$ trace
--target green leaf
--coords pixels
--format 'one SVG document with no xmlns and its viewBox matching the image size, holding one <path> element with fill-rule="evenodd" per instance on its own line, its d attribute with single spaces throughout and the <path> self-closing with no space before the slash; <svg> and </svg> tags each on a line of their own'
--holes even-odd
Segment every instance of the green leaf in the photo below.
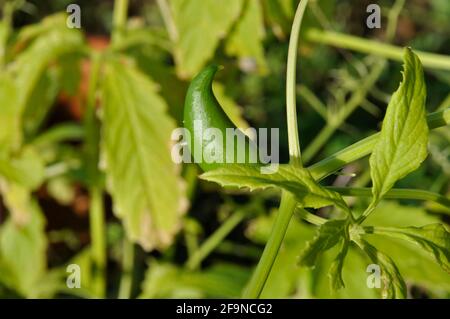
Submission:
<svg viewBox="0 0 450 319">
<path fill-rule="evenodd" d="M 438 223 L 429 225 L 421 227 L 389 228 L 377 227 L 369 227 L 369 231 L 375 234 L 382 234 L 407 240 L 417 245 L 433 256 L 438 264 L 446 271 L 450 273 L 450 234 L 447 230 L 444 225 Z"/>
<path fill-rule="evenodd" d="M 156 248 L 163 249 L 172 243 L 174 236 L 181 227 L 181 215 L 185 212 L 187 205 L 180 175 L 180 168 L 171 160 L 171 134 L 176 124 L 167 114 L 167 106 L 157 93 L 156 85 L 134 68 L 116 61 L 112 61 L 106 65 L 103 87 L 103 103 L 102 149 L 109 190 L 113 198 L 115 214 L 123 220 L 127 234 L 131 240 L 140 243 L 146 251 Z"/>
<path fill-rule="evenodd" d="M 342 241 L 342 246 L 338 254 L 332 263 L 329 272 L 331 287 L 332 290 L 338 290 L 346 287 L 345 286 L 344 281 L 342 276 L 342 272 L 344 264 L 348 251 L 350 242 L 348 238 L 344 238 L 343 243 Z"/>
<path fill-rule="evenodd" d="M 393 95 L 387 109 L 380 136 L 370 158 L 371 173 L 373 184 L 372 192 L 374 197 L 373 202 L 378 202 L 387 191 L 392 188 L 396 181 L 417 169 L 427 156 L 428 130 L 425 107 L 426 91 L 421 63 L 418 57 L 409 48 L 405 50 L 403 80 L 398 89 Z"/>
<path fill-rule="evenodd" d="M 265 35 L 262 6 L 259 0 L 251 0 L 245 2 L 244 10 L 242 15 L 230 34 L 226 44 L 226 51 L 228 55 L 236 56 L 242 59 L 241 67 L 251 70 L 256 67 L 260 72 L 262 74 L 266 74 L 268 70 L 264 55 L 263 39 Z"/>
<path fill-rule="evenodd" d="M 402 299 L 406 298 L 407 294 L 407 290 L 406 285 L 403 278 L 400 273 L 397 267 L 391 258 L 378 250 L 373 246 L 366 241 L 361 239 L 355 241 L 361 249 L 366 253 L 373 263 L 378 265 L 381 269 L 382 289 L 382 297 L 385 299 Z"/>
<path fill-rule="evenodd" d="M 362 254 L 359 249 L 355 249 L 354 245 L 350 245 L 345 260 L 345 264 L 343 268 L 341 277 L 345 278 L 345 286 L 337 290 L 333 289 L 333 281 L 330 288 L 330 277 L 323 275 L 332 269 L 330 268 L 336 260 L 336 255 L 338 255 L 341 248 L 337 245 L 328 251 L 324 252 L 323 256 L 319 259 L 319 263 L 312 271 L 313 276 L 311 284 L 313 288 L 312 291 L 313 298 L 353 299 L 369 299 L 380 298 L 380 289 L 373 289 L 368 287 L 367 282 L 367 276 L 369 275 L 366 271 L 368 265 L 366 256 Z"/>
<path fill-rule="evenodd" d="M 18 292 L 25 297 L 36 297 L 37 286 L 40 279 L 44 276 L 46 269 L 46 256 L 47 242 L 45 234 L 45 219 L 37 204 L 33 203 L 33 207 L 29 221 L 24 225 L 17 225 L 10 217 L 0 229 L 0 259 L 3 267 L 6 267 L 9 275 L 4 278 L 0 275 L 0 279 L 4 284 Z"/>
<path fill-rule="evenodd" d="M 328 190 L 318 184 L 312 177 L 307 169 L 288 165 L 280 165 L 278 170 L 274 173 L 268 174 L 261 173 L 261 167 L 254 165 L 227 164 L 227 165 L 218 169 L 207 172 L 201 175 L 201 178 L 210 181 L 215 182 L 223 186 L 248 187 L 250 190 L 263 189 L 270 187 L 280 188 L 290 192 L 295 195 L 296 199 L 301 207 L 306 207 L 319 208 L 331 205 L 336 205 L 345 211 L 349 211 L 347 205 L 339 194 Z"/>
<path fill-rule="evenodd" d="M 308 242 L 306 246 L 301 252 L 299 258 L 299 265 L 309 267 L 314 267 L 317 263 L 318 259 L 323 252 L 333 247 L 339 243 L 342 239 L 348 237 L 346 233 L 348 230 L 348 220 L 330 220 L 319 227 L 316 236 L 312 240 Z"/>
<path fill-rule="evenodd" d="M 450 292 L 450 276 L 434 261 L 434 256 L 426 251 L 417 248 L 417 245 L 403 239 L 398 239 L 391 236 L 366 235 L 365 239 L 388 255 L 392 257 L 406 281 L 413 284 L 424 288 L 436 294 L 447 291 Z M 377 208 L 375 212 L 368 217 L 365 223 L 379 227 L 404 227 L 408 225 L 416 227 L 421 227 L 422 225 L 433 224 L 440 222 L 440 220 L 437 216 L 428 214 L 423 208 L 410 206 L 403 206 L 393 201 L 383 201 Z"/>
<path fill-rule="evenodd" d="M 171 38 L 175 45 L 174 52 L 177 68 L 177 72 L 180 77 L 187 78 L 191 77 L 197 73 L 204 65 L 208 60 L 212 58 L 220 40 L 226 36 L 233 24 L 238 18 L 243 6 L 243 0 L 229 0 L 225 6 L 219 5 L 216 0 L 171 0 L 170 5 L 172 20 L 166 15 L 166 21 Z"/>
</svg>

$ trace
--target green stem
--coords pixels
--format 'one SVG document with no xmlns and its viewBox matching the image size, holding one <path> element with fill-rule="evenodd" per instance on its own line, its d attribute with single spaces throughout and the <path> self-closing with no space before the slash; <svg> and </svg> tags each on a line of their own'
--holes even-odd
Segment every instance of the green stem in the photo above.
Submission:
<svg viewBox="0 0 450 319">
<path fill-rule="evenodd" d="M 294 196 L 287 192 L 283 192 L 282 195 L 280 207 L 277 215 L 267 243 L 259 262 L 243 294 L 243 298 L 259 298 L 269 275 L 277 255 L 292 216 L 292 212 L 294 212 L 297 204 Z"/>
<path fill-rule="evenodd" d="M 437 193 L 432 192 L 424 190 L 408 189 L 391 189 L 382 197 L 389 199 L 410 199 L 417 200 L 432 201 L 442 205 L 446 207 L 450 207 L 450 199 L 447 198 Z M 344 196 L 368 197 L 372 197 L 372 192 L 371 188 L 367 188 L 333 187 L 326 187 L 329 189 L 339 193 Z"/>
<path fill-rule="evenodd" d="M 306 221 L 314 225 L 319 226 L 327 222 L 327 219 L 321 217 L 313 214 L 302 208 L 299 208 L 298 206 L 297 211 L 299 216 Z"/>
<path fill-rule="evenodd" d="M 95 53 L 92 56 L 92 66 L 89 83 L 87 102 L 87 107 L 84 120 L 86 144 L 85 147 L 85 162 L 87 165 L 87 173 L 89 181 L 90 209 L 90 222 L 91 250 L 92 258 L 94 265 L 94 270 L 93 287 L 95 295 L 100 298 L 105 297 L 106 287 L 106 244 L 105 217 L 103 201 L 103 188 L 100 179 L 98 168 L 99 150 L 98 151 L 99 139 L 99 125 L 95 115 L 96 111 L 96 94 L 102 58 L 101 54 Z"/>
<path fill-rule="evenodd" d="M 311 29 L 306 32 L 306 38 L 310 41 L 329 45 L 341 48 L 348 49 L 367 54 L 375 55 L 394 60 L 403 61 L 403 48 L 373 40 L 369 40 L 353 36 L 331 31 L 324 31 L 316 29 Z M 429 68 L 445 70 L 450 70 L 450 56 L 442 55 L 415 50 L 415 52 L 419 57 L 424 67 Z"/>
<path fill-rule="evenodd" d="M 133 269 L 134 265 L 135 251 L 134 244 L 125 237 L 123 240 L 122 259 L 122 269 L 121 278 L 118 297 L 120 299 L 128 299 L 131 297 L 133 281 Z"/>
<path fill-rule="evenodd" d="M 290 159 L 292 164 L 302 166 L 298 129 L 297 113 L 296 108 L 296 82 L 297 56 L 301 22 L 308 2 L 309 1 L 305 0 L 300 2 L 295 15 L 292 27 L 289 45 L 287 62 L 286 85 L 286 106 L 288 134 L 288 139 Z"/>
<path fill-rule="evenodd" d="M 320 180 L 330 175 L 347 164 L 366 156 L 370 154 L 378 139 L 379 133 L 377 133 L 359 141 L 352 145 L 309 167 L 310 172 L 316 180 Z M 428 125 L 431 130 L 439 127 L 445 126 L 450 124 L 450 108 L 429 114 L 427 118 Z"/>
<path fill-rule="evenodd" d="M 113 45 L 118 45 L 124 37 L 124 33 L 127 19 L 128 11 L 128 0 L 115 0 L 114 6 L 113 17 L 113 33 L 112 37 L 113 41 Z"/>
<path fill-rule="evenodd" d="M 93 186 L 89 191 L 90 195 L 90 223 L 91 245 L 91 254 L 94 266 L 94 274 L 92 282 L 93 291 L 96 297 L 101 298 L 105 297 L 106 287 L 106 277 L 105 279 L 106 271 L 106 248 L 104 214 L 104 208 L 101 188 Z"/>
<path fill-rule="evenodd" d="M 222 224 L 200 247 L 200 248 L 193 253 L 186 263 L 186 267 L 190 270 L 194 270 L 198 268 L 203 260 L 214 250 L 245 217 L 245 210 L 238 210 Z"/>
<path fill-rule="evenodd" d="M 279 211 L 274 223 L 271 233 L 260 260 L 250 280 L 243 293 L 243 298 L 259 298 L 269 275 L 288 227 L 290 221 L 296 207 L 296 201 L 294 196 L 287 192 L 283 191 L 281 199 Z M 292 27 L 289 44 L 287 64 L 286 89 L 286 107 L 290 161 L 292 165 L 302 166 L 297 120 L 296 103 L 296 68 L 298 45 L 301 23 L 309 0 L 304 0 L 299 3 L 296 11 Z"/>
</svg>

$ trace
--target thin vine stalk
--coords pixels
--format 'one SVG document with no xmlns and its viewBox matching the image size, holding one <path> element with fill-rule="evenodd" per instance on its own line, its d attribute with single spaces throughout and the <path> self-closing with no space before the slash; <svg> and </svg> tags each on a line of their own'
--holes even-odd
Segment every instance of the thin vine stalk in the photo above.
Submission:
<svg viewBox="0 0 450 319">
<path fill-rule="evenodd" d="M 259 262 L 243 294 L 243 298 L 259 298 L 264 288 L 266 282 L 268 278 L 293 214 L 296 208 L 296 202 L 294 196 L 286 192 L 282 192 L 280 207 L 267 243 Z M 286 89 L 287 122 L 288 132 L 290 161 L 292 165 L 302 166 L 300 147 L 297 123 L 296 100 L 296 68 L 298 45 L 301 23 L 309 0 L 302 0 L 298 6 L 295 15 L 290 38 L 287 64 Z"/>
</svg>

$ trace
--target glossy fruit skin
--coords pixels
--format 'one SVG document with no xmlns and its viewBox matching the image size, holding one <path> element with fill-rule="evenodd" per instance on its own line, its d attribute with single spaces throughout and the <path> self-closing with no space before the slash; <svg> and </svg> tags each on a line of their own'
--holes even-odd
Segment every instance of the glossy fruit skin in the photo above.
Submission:
<svg viewBox="0 0 450 319">
<path fill-rule="evenodd" d="M 225 140 L 227 128 L 237 128 L 228 117 L 214 95 L 212 89 L 212 85 L 214 77 L 219 68 L 216 64 L 212 64 L 203 69 L 192 81 L 188 89 L 185 100 L 184 115 L 184 126 L 190 133 L 191 140 L 190 145 L 190 151 L 195 161 L 205 172 L 226 165 L 225 163 L 208 163 L 195 152 L 195 148 L 201 145 L 203 150 L 210 148 L 212 142 L 204 139 L 203 134 L 207 128 L 215 128 L 221 131 L 222 135 Z M 257 152 L 256 145 L 240 131 L 238 133 L 244 135 L 245 141 L 245 162 L 248 162 L 249 156 L 249 152 Z M 218 150 L 221 157 L 227 159 L 225 148 L 226 143 L 224 139 L 222 144 Z M 235 164 L 238 162 L 236 158 L 237 150 L 237 143 L 235 143 L 234 159 L 232 160 Z M 199 121 L 200 125 L 194 125 L 195 121 Z"/>
</svg>

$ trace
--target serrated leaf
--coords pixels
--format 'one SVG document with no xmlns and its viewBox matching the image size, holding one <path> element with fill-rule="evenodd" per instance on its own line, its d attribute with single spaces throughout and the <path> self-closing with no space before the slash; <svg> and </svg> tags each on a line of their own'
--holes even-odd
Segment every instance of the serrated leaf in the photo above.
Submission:
<svg viewBox="0 0 450 319">
<path fill-rule="evenodd" d="M 361 239 L 355 241 L 361 249 L 366 253 L 373 263 L 378 265 L 381 269 L 382 289 L 382 295 L 383 299 L 402 299 L 406 298 L 407 294 L 407 289 L 404 280 L 397 267 L 391 258 L 378 250 L 373 246 L 366 241 Z"/>
<path fill-rule="evenodd" d="M 245 2 L 243 14 L 235 26 L 230 34 L 226 44 L 226 51 L 228 55 L 236 56 L 242 59 L 241 68 L 252 71 L 252 69 L 257 68 L 261 74 L 267 73 L 267 67 L 264 55 L 263 40 L 265 35 L 262 6 L 259 0 L 250 0 Z"/>
<path fill-rule="evenodd" d="M 180 227 L 181 217 L 187 207 L 180 175 L 180 169 L 171 159 L 171 146 L 170 137 L 176 123 L 167 115 L 167 106 L 157 93 L 156 85 L 148 78 L 132 67 L 116 61 L 112 61 L 106 65 L 103 87 L 103 107 L 102 147 L 109 190 L 113 198 L 115 214 L 123 220 L 127 234 L 131 240 L 139 243 L 147 250 L 165 248 L 172 243 L 174 236 Z"/>
<path fill-rule="evenodd" d="M 191 77 L 199 71 L 208 60 L 212 58 L 220 40 L 226 36 L 233 24 L 238 18 L 243 6 L 243 0 L 228 0 L 226 5 L 218 5 L 217 0 L 170 0 L 170 7 L 173 19 L 173 28 L 169 27 L 169 32 L 175 45 L 174 49 L 174 53 L 177 66 L 177 72 L 180 77 L 187 78 Z"/>
<path fill-rule="evenodd" d="M 316 264 L 318 259 L 323 252 L 333 247 L 339 243 L 342 239 L 347 237 L 345 233 L 347 232 L 348 224 L 348 220 L 331 220 L 321 225 L 317 232 L 315 237 L 307 243 L 306 247 L 302 250 L 299 256 L 299 265 L 309 267 L 314 267 Z"/>
<path fill-rule="evenodd" d="M 278 170 L 274 173 L 268 174 L 261 173 L 261 167 L 254 165 L 227 164 L 221 168 L 207 172 L 201 175 L 201 178 L 210 181 L 215 182 L 223 186 L 247 187 L 251 190 L 264 189 L 270 187 L 274 187 L 286 190 L 293 194 L 301 207 L 307 207 L 318 208 L 331 205 L 336 205 L 345 211 L 348 211 L 348 207 L 342 198 L 338 193 L 325 189 L 314 180 L 307 169 L 299 167 L 294 167 L 290 165 L 280 165 Z"/>
<path fill-rule="evenodd" d="M 342 276 L 342 272 L 344 264 L 348 251 L 350 242 L 349 242 L 348 238 L 344 238 L 340 250 L 338 254 L 331 264 L 329 272 L 331 288 L 333 290 L 338 290 L 346 287 L 345 286 L 344 281 Z"/>
<path fill-rule="evenodd" d="M 424 250 L 433 256 L 437 263 L 446 271 L 450 274 L 450 234 L 447 230 L 444 225 L 438 223 L 434 224 L 428 225 L 422 227 L 388 228 L 379 228 L 377 227 L 373 228 L 373 233 L 380 234 L 401 238 L 409 241 L 419 246 Z"/>
<path fill-rule="evenodd" d="M 370 158 L 371 173 L 373 184 L 372 192 L 374 197 L 373 202 L 378 202 L 387 191 L 392 188 L 396 181 L 417 169 L 427 156 L 428 130 L 425 107 L 426 91 L 421 63 L 418 57 L 407 47 L 404 56 L 404 65 L 403 80 L 398 89 L 393 95 L 388 105 L 380 136 Z"/>
</svg>

